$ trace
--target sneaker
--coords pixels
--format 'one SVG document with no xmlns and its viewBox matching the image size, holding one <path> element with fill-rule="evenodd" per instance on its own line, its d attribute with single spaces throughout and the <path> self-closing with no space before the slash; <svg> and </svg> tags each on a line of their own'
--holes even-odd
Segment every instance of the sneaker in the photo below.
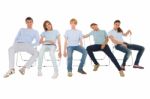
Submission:
<svg viewBox="0 0 150 99">
<path fill-rule="evenodd" d="M 94 67 L 93 71 L 97 71 L 100 65 L 98 64 L 96 65 L 94 65 Z"/>
<path fill-rule="evenodd" d="M 120 70 L 119 73 L 121 77 L 124 77 L 125 75 L 123 71 L 124 70 Z"/>
<path fill-rule="evenodd" d="M 56 79 L 58 77 L 58 73 L 54 73 L 51 78 L 54 79 Z"/>
<path fill-rule="evenodd" d="M 38 76 L 42 76 L 42 71 L 40 70 L 38 70 Z"/>
<path fill-rule="evenodd" d="M 83 74 L 88 74 L 82 69 L 77 71 L 80 73 Z"/>
<path fill-rule="evenodd" d="M 8 70 L 8 71 L 4 76 L 4 78 L 6 78 L 15 73 L 15 69 L 12 69 Z"/>
<path fill-rule="evenodd" d="M 72 77 L 72 72 L 68 72 L 68 77 Z"/>
<path fill-rule="evenodd" d="M 138 65 L 134 65 L 133 68 L 144 69 L 144 67 Z"/>
<path fill-rule="evenodd" d="M 25 68 L 23 67 L 18 71 L 23 75 L 25 74 Z"/>
</svg>

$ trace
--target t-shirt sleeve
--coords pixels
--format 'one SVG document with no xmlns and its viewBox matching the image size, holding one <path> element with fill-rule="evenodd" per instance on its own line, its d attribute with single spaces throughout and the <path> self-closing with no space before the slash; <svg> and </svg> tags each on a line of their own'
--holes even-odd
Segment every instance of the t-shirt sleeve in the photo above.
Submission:
<svg viewBox="0 0 150 99">
<path fill-rule="evenodd" d="M 56 33 L 57 31 L 57 38 L 60 34 L 60 33 L 57 29 Z"/>
<path fill-rule="evenodd" d="M 104 29 L 104 36 L 107 37 L 108 36 L 106 31 Z"/>
<path fill-rule="evenodd" d="M 93 31 L 90 31 L 92 32 L 88 33 L 89 36 L 93 35 Z"/>
<path fill-rule="evenodd" d="M 15 42 L 16 42 L 21 34 L 22 29 L 20 29 L 17 34 L 15 38 Z"/>
<path fill-rule="evenodd" d="M 32 45 L 34 46 L 37 46 L 38 45 L 40 40 L 39 33 L 38 31 L 33 32 L 35 33 L 35 38 L 36 42 Z"/>
<path fill-rule="evenodd" d="M 108 36 L 111 36 L 112 34 L 112 30 L 108 32 Z"/>
<path fill-rule="evenodd" d="M 42 32 L 41 35 L 43 37 L 45 37 L 45 32 Z"/>
<path fill-rule="evenodd" d="M 80 31 L 79 37 L 81 40 L 83 36 L 82 31 Z"/>
</svg>

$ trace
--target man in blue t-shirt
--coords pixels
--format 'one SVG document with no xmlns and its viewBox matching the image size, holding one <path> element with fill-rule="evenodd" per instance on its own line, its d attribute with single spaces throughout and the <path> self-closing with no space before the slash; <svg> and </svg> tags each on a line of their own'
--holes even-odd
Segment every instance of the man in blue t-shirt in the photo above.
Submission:
<svg viewBox="0 0 150 99">
<path fill-rule="evenodd" d="M 15 53 L 20 52 L 26 52 L 32 55 L 30 58 L 26 63 L 19 71 L 23 76 L 25 73 L 25 69 L 30 67 L 34 62 L 38 56 L 38 51 L 33 47 L 39 45 L 39 35 L 37 31 L 32 28 L 33 24 L 33 19 L 31 17 L 27 17 L 25 20 L 26 24 L 27 24 L 27 28 L 21 28 L 17 35 L 15 40 L 13 46 L 12 45 L 9 49 L 9 68 L 8 72 L 4 75 L 4 78 L 6 78 L 15 73 L 14 65 L 16 64 L 14 64 L 15 60 Z M 33 44 L 34 39 L 35 41 Z"/>
</svg>

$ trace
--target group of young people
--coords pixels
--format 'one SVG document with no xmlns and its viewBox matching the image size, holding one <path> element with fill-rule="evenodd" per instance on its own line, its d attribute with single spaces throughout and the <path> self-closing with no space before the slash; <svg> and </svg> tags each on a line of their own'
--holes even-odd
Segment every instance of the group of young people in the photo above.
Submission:
<svg viewBox="0 0 150 99">
<path fill-rule="evenodd" d="M 9 51 L 9 69 L 4 76 L 4 78 L 6 78 L 15 73 L 14 65 L 15 57 L 15 53 L 16 53 L 21 51 L 26 52 L 32 55 L 28 61 L 26 63 L 20 70 L 19 68 L 19 72 L 23 75 L 25 74 L 25 70 L 31 66 L 36 60 L 38 57 L 38 76 L 42 76 L 42 67 L 43 57 L 45 52 L 48 51 L 51 58 L 54 69 L 54 74 L 53 72 L 52 78 L 57 78 L 59 74 L 57 61 L 56 60 L 55 51 L 56 53 L 56 49 L 58 46 L 58 54 L 59 58 L 61 58 L 63 53 L 63 57 L 67 57 L 67 65 L 68 77 L 72 77 L 72 70 L 73 52 L 76 51 L 80 52 L 82 55 L 78 69 L 78 72 L 82 74 L 87 74 L 83 69 L 87 55 L 88 54 L 94 64 L 94 68 L 93 71 L 97 71 L 100 65 L 95 57 L 93 52 L 99 51 L 103 51 L 110 59 L 114 64 L 118 70 L 121 77 L 125 76 L 124 72 L 127 60 L 131 54 L 131 50 L 136 50 L 138 51 L 136 59 L 134 64 L 133 67 L 134 68 L 144 69 L 144 67 L 140 66 L 139 63 L 141 57 L 144 51 L 144 47 L 139 45 L 126 43 L 123 39 L 123 36 L 126 36 L 133 33 L 129 29 L 125 34 L 123 31 L 120 27 L 121 22 L 119 21 L 121 20 L 115 20 L 113 29 L 107 34 L 105 30 L 102 30 L 99 28 L 97 23 L 92 23 L 90 26 L 92 30 L 91 32 L 85 35 L 83 35 L 81 31 L 76 28 L 77 22 L 78 21 L 74 18 L 71 19 L 70 22 L 71 29 L 70 29 L 65 32 L 64 39 L 65 37 L 64 46 L 64 51 L 62 54 L 61 43 L 61 36 L 58 30 L 54 30 L 52 25 L 50 21 L 46 20 L 43 24 L 44 32 L 42 32 L 40 37 L 37 31 L 38 30 L 33 29 L 33 20 L 30 16 L 25 19 L 26 25 L 27 23 L 27 28 L 21 28 L 18 33 L 15 39 L 13 46 L 10 47 L 8 53 Z M 123 60 L 123 62 L 120 66 L 116 58 L 113 54 L 108 44 L 109 38 L 114 44 L 116 49 L 124 53 L 125 53 Z M 83 47 L 83 42 L 81 41 L 85 38 L 90 37 L 88 36 L 93 36 L 94 40 L 94 44 L 93 45 L 89 45 L 86 49 Z M 39 52 L 37 51 L 36 46 L 40 45 L 41 44 L 42 46 Z M 33 40 L 35 40 L 34 44 Z"/>
</svg>

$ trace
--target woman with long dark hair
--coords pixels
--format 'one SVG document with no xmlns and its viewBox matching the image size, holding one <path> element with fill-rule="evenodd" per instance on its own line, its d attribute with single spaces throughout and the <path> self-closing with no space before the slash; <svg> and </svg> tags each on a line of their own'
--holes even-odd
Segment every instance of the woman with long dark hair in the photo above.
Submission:
<svg viewBox="0 0 150 99">
<path fill-rule="evenodd" d="M 120 51 L 124 53 L 125 53 L 123 60 L 122 66 L 123 67 L 121 68 L 125 70 L 126 62 L 131 54 L 131 50 L 135 50 L 138 51 L 135 62 L 134 63 L 133 68 L 145 69 L 143 68 L 145 67 L 139 66 L 139 64 L 140 60 L 142 55 L 143 55 L 144 49 L 144 47 L 139 45 L 134 44 L 130 44 L 126 42 L 123 40 L 123 36 L 128 36 L 130 33 L 130 35 L 132 34 L 131 30 L 128 30 L 125 34 L 123 31 L 120 27 L 121 22 L 119 21 L 121 20 L 116 20 L 114 21 L 114 25 L 113 29 L 109 32 L 109 37 L 114 44 L 115 44 L 115 48 Z"/>
</svg>

